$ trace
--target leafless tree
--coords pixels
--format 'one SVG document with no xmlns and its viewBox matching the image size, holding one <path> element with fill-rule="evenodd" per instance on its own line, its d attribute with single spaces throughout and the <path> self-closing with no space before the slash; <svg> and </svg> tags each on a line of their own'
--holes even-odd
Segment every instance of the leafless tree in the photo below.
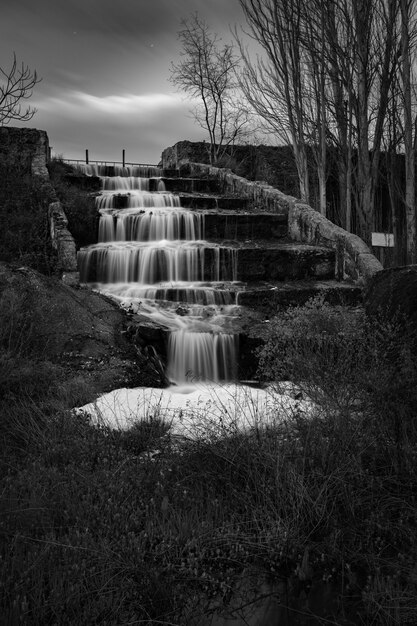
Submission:
<svg viewBox="0 0 417 626">
<path fill-rule="evenodd" d="M 344 224 L 349 230 L 351 226 L 351 198 L 355 201 L 357 231 L 369 242 L 374 222 L 374 204 L 379 172 L 381 144 L 385 127 L 390 88 L 395 75 L 398 34 L 397 24 L 398 8 L 397 0 L 264 0 L 240 0 L 249 28 L 248 34 L 261 46 L 261 55 L 255 61 L 242 49 L 245 66 L 243 82 L 245 93 L 251 105 L 272 129 L 281 134 L 286 131 L 293 147 L 300 183 L 300 194 L 303 199 L 308 199 L 307 147 L 312 148 L 316 161 L 321 200 L 320 209 L 324 214 L 326 201 L 325 190 L 327 153 L 327 144 L 333 142 L 339 152 L 338 159 L 341 198 L 345 215 Z"/>
<path fill-rule="evenodd" d="M 416 49 L 410 44 L 414 21 L 414 35 L 415 33 L 415 15 L 413 9 L 413 2 L 409 0 L 401 0 L 400 4 L 401 22 L 401 46 L 400 50 L 402 93 L 404 117 L 404 140 L 405 162 L 405 196 L 406 232 L 407 264 L 416 264 L 416 212 L 415 189 L 415 148 L 413 140 L 412 95 L 412 56 Z"/>
<path fill-rule="evenodd" d="M 177 34 L 182 46 L 182 60 L 177 63 L 172 63 L 170 70 L 171 74 L 170 79 L 173 84 L 197 101 L 193 114 L 198 124 L 208 132 L 210 162 L 214 164 L 224 153 L 228 146 L 232 145 L 245 135 L 249 119 L 248 107 L 242 104 L 237 94 L 236 70 L 239 64 L 239 59 L 235 52 L 233 44 L 220 45 L 221 40 L 217 35 L 210 32 L 207 24 L 196 13 L 190 18 L 182 21 L 182 30 Z"/>
<path fill-rule="evenodd" d="M 307 153 L 305 103 L 308 92 L 305 85 L 306 71 L 306 61 L 303 55 L 303 48 L 299 42 L 302 17 L 302 0 L 239 0 L 249 27 L 247 34 L 261 46 L 261 53 L 254 62 L 236 32 L 244 64 L 240 82 L 245 96 L 252 108 L 264 123 L 264 131 L 274 132 L 280 139 L 284 138 L 292 145 L 298 174 L 301 198 L 308 202 L 310 190 Z"/>
<path fill-rule="evenodd" d="M 36 109 L 29 106 L 23 106 L 23 101 L 28 99 L 32 96 L 33 90 L 37 83 L 41 80 L 37 75 L 36 71 L 31 71 L 28 66 L 23 63 L 18 65 L 16 55 L 14 52 L 12 66 L 8 70 L 0 66 L 0 125 L 7 125 L 11 120 L 25 121 L 29 121 L 36 112 Z"/>
</svg>

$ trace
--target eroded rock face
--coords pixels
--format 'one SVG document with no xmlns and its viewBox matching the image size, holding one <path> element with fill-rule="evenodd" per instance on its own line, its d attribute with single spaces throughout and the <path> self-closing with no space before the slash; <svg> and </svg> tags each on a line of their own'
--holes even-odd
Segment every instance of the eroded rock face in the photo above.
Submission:
<svg viewBox="0 0 417 626">
<path fill-rule="evenodd" d="M 39 346 L 40 356 L 58 364 L 64 368 L 69 377 L 82 375 L 90 383 L 93 397 L 100 393 L 124 386 L 161 386 L 163 381 L 156 365 L 145 351 L 133 345 L 126 336 L 130 318 L 112 301 L 88 289 L 74 289 L 67 286 L 60 281 L 43 275 L 33 269 L 0 263 L 0 311 L 2 316 L 15 314 L 17 323 L 22 314 L 31 316 Z"/>
</svg>

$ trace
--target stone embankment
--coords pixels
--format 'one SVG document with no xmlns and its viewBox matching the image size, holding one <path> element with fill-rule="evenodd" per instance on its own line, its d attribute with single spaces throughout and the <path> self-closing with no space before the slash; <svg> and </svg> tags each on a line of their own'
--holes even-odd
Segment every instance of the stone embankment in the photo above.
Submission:
<svg viewBox="0 0 417 626">
<path fill-rule="evenodd" d="M 1 127 L 0 132 L 0 164 L 19 173 L 24 177 L 36 180 L 40 183 L 43 197 L 50 199 L 48 214 L 50 229 L 51 244 L 56 253 L 57 260 L 56 268 L 63 281 L 69 284 L 78 284 L 78 277 L 76 255 L 76 249 L 73 237 L 68 229 L 68 222 L 66 218 L 64 208 L 59 201 L 51 184 L 47 167 L 50 152 L 48 135 L 44 130 L 10 127 Z"/>
<path fill-rule="evenodd" d="M 349 279 L 365 286 L 373 276 L 384 268 L 364 241 L 357 236 L 332 223 L 309 205 L 294 197 L 285 194 L 267 183 L 256 181 L 250 181 L 235 174 L 230 169 L 218 168 L 206 164 L 191 162 L 194 157 L 191 143 L 181 142 L 167 149 L 162 154 L 161 163 L 164 168 L 179 168 L 182 176 L 210 178 L 218 181 L 222 193 L 247 198 L 255 211 L 267 211 L 280 214 L 286 213 L 288 217 L 288 236 L 291 241 L 334 249 L 336 257 L 335 277 L 339 280 Z"/>
</svg>

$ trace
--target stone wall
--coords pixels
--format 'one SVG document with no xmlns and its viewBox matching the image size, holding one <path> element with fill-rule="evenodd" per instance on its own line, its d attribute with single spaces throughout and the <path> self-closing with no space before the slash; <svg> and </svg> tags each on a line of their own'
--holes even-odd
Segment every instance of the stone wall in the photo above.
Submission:
<svg viewBox="0 0 417 626">
<path fill-rule="evenodd" d="M 77 259 L 75 242 L 73 237 L 68 229 L 68 221 L 61 203 L 57 201 L 50 204 L 48 210 L 48 214 L 50 226 L 50 233 L 52 245 L 57 254 L 57 269 L 64 283 L 71 285 L 77 285 L 79 281 L 79 275 L 77 269 Z"/>
<path fill-rule="evenodd" d="M 288 236 L 293 240 L 332 248 L 336 250 L 336 276 L 342 281 L 346 276 L 356 281 L 361 280 L 365 285 L 378 272 L 382 270 L 383 266 L 373 254 L 370 249 L 361 238 L 335 225 L 318 212 L 308 205 L 298 200 L 291 203 L 288 215 Z"/>
<path fill-rule="evenodd" d="M 0 127 L 0 164 L 21 171 L 23 175 L 35 176 L 45 179 L 49 178 L 48 172 L 46 166 L 49 156 L 49 141 L 46 131 L 34 129 L 10 127 Z"/>
<path fill-rule="evenodd" d="M 291 203 L 297 200 L 291 196 L 288 196 L 266 182 L 250 181 L 233 173 L 230 169 L 223 168 L 219 168 L 205 164 L 195 163 L 188 163 L 180 165 L 180 171 L 182 176 L 210 177 L 216 179 L 220 184 L 220 192 L 229 195 L 234 195 L 246 198 L 250 201 L 252 208 L 277 213 L 288 213 Z"/>
<path fill-rule="evenodd" d="M 288 215 L 288 236 L 291 240 L 331 248 L 336 251 L 336 259 L 335 276 L 340 280 L 348 279 L 365 284 L 378 272 L 383 269 L 382 265 L 372 253 L 369 247 L 357 236 L 337 226 L 311 207 L 295 197 L 284 194 L 274 187 L 263 182 L 251 181 L 236 175 L 231 170 L 215 167 L 205 164 L 186 162 L 182 160 L 179 164 L 182 175 L 191 177 L 195 176 L 212 177 L 219 181 L 222 193 L 236 195 L 249 199 L 253 209 L 261 211 L 268 211 Z"/>
<path fill-rule="evenodd" d="M 36 179 L 41 182 L 42 196 L 47 200 L 52 200 L 49 205 L 48 210 L 51 244 L 57 255 L 57 264 L 56 269 L 64 281 L 70 284 L 76 284 L 78 279 L 75 242 L 67 227 L 68 223 L 64 210 L 56 195 L 51 183 L 47 166 L 49 158 L 49 141 L 46 131 L 35 129 L 8 127 L 0 127 L 0 169 L 12 171 L 19 174 L 23 179 Z"/>
<path fill-rule="evenodd" d="M 179 141 L 173 146 L 167 148 L 162 152 L 160 165 L 165 169 L 177 169 L 188 162 L 209 163 L 209 144 L 202 142 Z"/>
<path fill-rule="evenodd" d="M 250 145 L 237 145 L 229 147 L 217 167 L 230 168 L 235 173 L 249 180 L 265 181 L 289 195 L 298 195 L 299 188 L 297 171 L 292 149 L 287 145 L 282 146 Z M 163 151 L 161 158 L 165 168 L 177 168 L 188 162 L 209 164 L 209 144 L 204 142 L 181 141 Z M 310 186 L 313 197 L 316 195 L 315 182 L 314 176 L 311 176 Z"/>
</svg>

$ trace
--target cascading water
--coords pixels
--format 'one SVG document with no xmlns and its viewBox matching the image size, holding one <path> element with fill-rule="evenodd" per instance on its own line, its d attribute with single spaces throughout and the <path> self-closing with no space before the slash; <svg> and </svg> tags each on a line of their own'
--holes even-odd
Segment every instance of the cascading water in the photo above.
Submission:
<svg viewBox="0 0 417 626">
<path fill-rule="evenodd" d="M 161 325 L 169 330 L 167 374 L 169 380 L 177 384 L 193 380 L 216 382 L 236 379 L 237 335 L 232 332 L 231 316 L 236 308 L 235 292 L 237 253 L 233 248 L 220 246 L 204 240 L 204 214 L 180 207 L 179 197 L 166 191 L 158 168 L 125 167 L 85 166 L 85 173 L 102 177 L 102 192 L 95 202 L 100 215 L 98 244 L 79 250 L 79 266 L 81 282 L 88 284 Z"/>
</svg>

